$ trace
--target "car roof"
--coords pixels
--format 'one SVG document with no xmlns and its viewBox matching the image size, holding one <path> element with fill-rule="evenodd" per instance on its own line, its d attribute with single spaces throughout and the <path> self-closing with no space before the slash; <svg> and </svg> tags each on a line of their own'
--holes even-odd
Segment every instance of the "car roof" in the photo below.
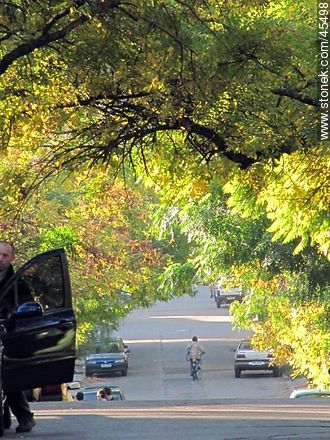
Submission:
<svg viewBox="0 0 330 440">
<path fill-rule="evenodd" d="M 290 398 L 311 397 L 330 397 L 330 389 L 316 389 L 300 388 L 302 389 L 294 389 L 290 395 Z"/>
<path fill-rule="evenodd" d="M 116 386 L 109 385 L 106 385 L 102 386 L 86 386 L 85 388 L 81 389 L 81 391 L 84 395 L 84 397 L 88 396 L 93 398 L 91 399 L 83 399 L 86 400 L 94 400 L 94 396 L 96 401 L 97 399 L 97 392 L 102 389 L 106 387 L 110 388 L 115 399 L 116 397 L 118 398 L 114 400 L 125 400 L 125 396 L 120 387 Z"/>
<path fill-rule="evenodd" d="M 111 388 L 111 390 L 120 390 L 120 387 L 115 385 L 110 385 L 106 384 L 104 385 L 97 385 L 99 386 L 93 385 L 88 385 L 84 387 L 83 386 L 83 390 L 88 391 L 90 391 L 102 389 L 102 388 L 107 387 Z"/>
</svg>

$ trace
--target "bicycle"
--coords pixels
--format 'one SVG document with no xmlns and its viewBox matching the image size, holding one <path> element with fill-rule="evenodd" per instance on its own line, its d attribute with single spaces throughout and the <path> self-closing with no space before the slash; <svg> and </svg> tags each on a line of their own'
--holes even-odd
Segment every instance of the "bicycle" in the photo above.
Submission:
<svg viewBox="0 0 330 440">
<path fill-rule="evenodd" d="M 200 359 L 192 359 L 191 362 L 191 375 L 194 381 L 195 380 L 201 379 L 201 363 Z"/>
</svg>

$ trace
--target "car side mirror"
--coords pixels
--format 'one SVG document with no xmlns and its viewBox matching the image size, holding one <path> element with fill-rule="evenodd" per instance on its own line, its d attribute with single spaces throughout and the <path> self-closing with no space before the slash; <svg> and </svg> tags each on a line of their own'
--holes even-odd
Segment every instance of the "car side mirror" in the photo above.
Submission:
<svg viewBox="0 0 330 440">
<path fill-rule="evenodd" d="M 81 389 L 81 384 L 79 382 L 75 381 L 76 382 L 71 382 L 67 383 L 67 388 L 70 390 L 77 390 Z"/>
<path fill-rule="evenodd" d="M 42 316 L 43 312 L 43 308 L 41 304 L 36 302 L 29 302 L 19 305 L 13 314 L 13 318 L 16 319 L 21 319 L 25 318 Z"/>
</svg>

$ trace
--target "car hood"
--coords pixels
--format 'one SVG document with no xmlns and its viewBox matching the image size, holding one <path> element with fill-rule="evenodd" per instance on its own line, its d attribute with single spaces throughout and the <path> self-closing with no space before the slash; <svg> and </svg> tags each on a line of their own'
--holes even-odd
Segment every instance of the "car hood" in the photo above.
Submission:
<svg viewBox="0 0 330 440">
<path fill-rule="evenodd" d="M 86 360 L 95 360 L 112 359 L 121 359 L 125 358 L 125 357 L 124 353 L 99 353 L 95 354 L 89 355 L 86 357 Z"/>
</svg>

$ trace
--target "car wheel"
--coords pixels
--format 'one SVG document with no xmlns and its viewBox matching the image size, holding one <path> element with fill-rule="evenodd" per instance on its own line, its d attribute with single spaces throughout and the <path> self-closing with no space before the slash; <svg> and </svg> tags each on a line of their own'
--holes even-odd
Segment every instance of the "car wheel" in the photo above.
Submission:
<svg viewBox="0 0 330 440">
<path fill-rule="evenodd" d="M 94 373 L 92 371 L 88 370 L 86 370 L 85 375 L 87 377 L 92 377 Z"/>
<path fill-rule="evenodd" d="M 279 377 L 280 375 L 280 368 L 277 366 L 273 368 L 273 376 L 275 377 Z"/>
<path fill-rule="evenodd" d="M 235 378 L 240 378 L 241 372 L 241 370 L 239 368 L 235 367 Z"/>
<path fill-rule="evenodd" d="M 127 376 L 127 368 L 125 368 L 125 369 L 121 371 L 122 376 Z"/>
</svg>

